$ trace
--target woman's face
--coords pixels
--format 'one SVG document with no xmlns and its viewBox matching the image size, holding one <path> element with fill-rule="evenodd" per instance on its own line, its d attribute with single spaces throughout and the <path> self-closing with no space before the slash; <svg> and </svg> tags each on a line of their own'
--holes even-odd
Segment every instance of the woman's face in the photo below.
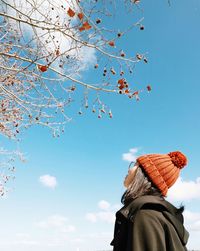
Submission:
<svg viewBox="0 0 200 251">
<path fill-rule="evenodd" d="M 134 178 L 136 173 L 136 171 L 138 167 L 138 163 L 136 161 L 135 165 L 134 165 L 128 169 L 128 173 L 125 178 L 124 181 L 124 185 L 127 189 L 129 185 L 130 185 Z"/>
</svg>

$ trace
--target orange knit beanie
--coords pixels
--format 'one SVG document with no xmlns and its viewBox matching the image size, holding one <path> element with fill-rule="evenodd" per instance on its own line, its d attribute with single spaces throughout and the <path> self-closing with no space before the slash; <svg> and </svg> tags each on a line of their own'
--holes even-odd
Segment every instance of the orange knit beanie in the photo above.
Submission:
<svg viewBox="0 0 200 251">
<path fill-rule="evenodd" d="M 174 151 L 176 152 L 171 152 L 168 154 L 150 154 L 141 156 L 137 158 L 137 161 L 146 174 L 155 186 L 161 191 L 162 195 L 166 195 L 168 190 L 175 182 L 179 176 L 180 170 L 181 169 L 187 164 L 187 160 L 186 156 L 182 153 L 178 151 Z"/>
</svg>

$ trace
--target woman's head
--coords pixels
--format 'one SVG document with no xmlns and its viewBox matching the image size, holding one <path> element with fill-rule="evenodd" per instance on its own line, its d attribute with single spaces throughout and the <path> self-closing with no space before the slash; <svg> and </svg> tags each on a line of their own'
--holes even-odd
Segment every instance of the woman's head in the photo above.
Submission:
<svg viewBox="0 0 200 251">
<path fill-rule="evenodd" d="M 142 195 L 148 194 L 152 194 L 154 192 L 158 193 L 163 196 L 166 196 L 168 190 L 175 182 L 179 176 L 180 170 L 187 164 L 187 160 L 186 156 L 182 153 L 178 151 L 174 152 L 170 152 L 169 154 L 149 154 L 141 156 L 137 158 L 136 163 L 133 167 L 129 169 L 128 175 L 125 177 L 124 184 L 127 189 L 125 193 L 122 198 L 123 202 L 126 198 L 133 199 Z"/>
</svg>

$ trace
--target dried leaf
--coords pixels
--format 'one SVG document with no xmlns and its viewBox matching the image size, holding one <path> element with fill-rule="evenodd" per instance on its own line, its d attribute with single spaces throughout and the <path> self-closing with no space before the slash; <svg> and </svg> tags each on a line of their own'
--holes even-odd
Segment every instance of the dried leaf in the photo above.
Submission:
<svg viewBox="0 0 200 251">
<path fill-rule="evenodd" d="M 69 6 L 69 8 L 67 12 L 70 17 L 74 17 L 75 13 Z"/>
<path fill-rule="evenodd" d="M 82 20 L 84 16 L 83 13 L 78 13 L 78 15 L 77 15 L 80 20 Z"/>
<path fill-rule="evenodd" d="M 136 95 L 136 97 L 139 93 L 139 91 L 137 91 L 132 94 L 133 96 Z"/>
<path fill-rule="evenodd" d="M 79 29 L 79 31 L 88 30 L 92 28 L 92 27 L 88 22 L 89 21 L 84 22 L 83 24 Z"/>
<path fill-rule="evenodd" d="M 85 30 L 84 27 L 80 27 L 79 30 L 81 32 Z"/>
<path fill-rule="evenodd" d="M 47 71 L 48 67 L 45 65 L 38 65 L 38 69 L 42 72 L 43 72 Z"/>
<path fill-rule="evenodd" d="M 123 84 L 118 87 L 120 90 L 123 90 L 125 87 Z"/>
<path fill-rule="evenodd" d="M 123 85 L 125 80 L 124 79 L 119 79 L 118 82 L 118 84 L 122 85 L 122 83 Z"/>
<path fill-rule="evenodd" d="M 87 21 L 83 23 L 83 27 L 86 29 L 84 30 L 88 30 L 92 28 L 92 27 Z"/>
</svg>

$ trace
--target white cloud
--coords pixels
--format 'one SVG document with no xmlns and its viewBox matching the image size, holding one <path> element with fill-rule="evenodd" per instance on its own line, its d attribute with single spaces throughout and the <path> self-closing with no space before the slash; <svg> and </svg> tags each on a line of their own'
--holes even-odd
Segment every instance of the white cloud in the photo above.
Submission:
<svg viewBox="0 0 200 251">
<path fill-rule="evenodd" d="M 25 238 L 23 239 L 28 238 L 31 236 L 29 234 L 25 233 L 17 233 L 16 236 L 18 238 Z"/>
<path fill-rule="evenodd" d="M 80 249 L 80 251 L 97 250 L 111 250 L 111 248 L 110 243 L 113 237 L 113 227 L 112 227 L 106 232 L 98 231 L 94 231 L 91 233 L 87 233 L 80 237 L 84 238 L 84 243 L 81 244 L 83 245 L 79 245 Z M 74 250 L 76 250 L 75 248 Z M 87 245 L 84 245 L 85 244 Z"/>
<path fill-rule="evenodd" d="M 55 188 L 57 185 L 57 181 L 56 177 L 52 176 L 48 174 L 44 175 L 39 177 L 39 181 L 45 186 L 51 188 Z"/>
<path fill-rule="evenodd" d="M 99 212 L 89 213 L 86 214 L 85 218 L 89 221 L 93 223 L 100 222 L 110 223 L 114 223 L 115 219 L 115 213 L 111 211 L 106 211 L 108 212 L 102 211 Z"/>
<path fill-rule="evenodd" d="M 87 220 L 93 223 L 100 222 L 110 223 L 114 223 L 115 219 L 116 208 L 117 210 L 119 207 L 119 205 L 110 206 L 112 205 L 108 202 L 104 200 L 102 200 L 98 202 L 98 208 L 101 209 L 100 211 L 87 213 L 85 217 Z"/>
<path fill-rule="evenodd" d="M 72 241 L 70 242 L 77 243 L 83 243 L 85 240 L 82 238 L 75 238 L 70 240 Z"/>
<path fill-rule="evenodd" d="M 87 213 L 85 217 L 87 220 L 94 223 L 97 222 L 97 217 L 95 213 Z"/>
<path fill-rule="evenodd" d="M 16 233 L 16 235 L 17 239 L 15 240 L 13 240 L 13 245 L 28 246 L 36 246 L 36 245 L 38 246 L 40 244 L 39 241 L 35 240 L 33 240 L 30 234 L 26 233 Z"/>
<path fill-rule="evenodd" d="M 20 241 L 15 241 L 14 243 L 15 245 L 19 245 L 34 246 L 38 246 L 39 244 L 39 242 L 32 240 L 18 240 Z"/>
<path fill-rule="evenodd" d="M 65 222 L 68 222 L 68 218 L 58 215 L 53 215 L 49 217 L 48 218 L 48 219 L 44 221 L 39 222 L 38 225 L 39 226 L 42 228 L 57 227 L 61 226 L 67 223 Z"/>
<path fill-rule="evenodd" d="M 137 157 L 138 157 L 137 154 L 139 150 L 138 148 L 130 148 L 128 153 L 123 153 L 122 158 L 124 160 L 129 162 L 134 161 L 136 161 Z"/>
<path fill-rule="evenodd" d="M 111 211 L 109 212 L 99 212 L 97 213 L 97 217 L 102 221 L 108 223 L 114 223 L 115 221 L 115 212 Z"/>
<path fill-rule="evenodd" d="M 74 232 L 76 229 L 74 225 L 69 225 L 68 222 L 68 218 L 65 217 L 60 215 L 53 215 L 49 217 L 46 220 L 35 223 L 36 226 L 43 229 L 56 229 L 63 233 L 65 233 Z"/>
<path fill-rule="evenodd" d="M 168 196 L 169 200 L 176 201 L 184 201 L 184 200 L 188 201 L 194 199 L 200 199 L 200 177 L 199 177 L 195 180 L 197 181 L 185 181 L 181 178 L 178 178 L 178 179 L 174 185 L 169 189 Z"/>
<path fill-rule="evenodd" d="M 200 212 L 192 212 L 188 210 L 185 210 L 184 215 L 185 223 L 186 227 L 189 231 L 193 231 L 197 232 L 196 231 L 200 232 Z"/>
<path fill-rule="evenodd" d="M 74 232 L 76 231 L 76 227 L 73 225 L 69 225 L 65 227 L 66 228 L 61 231 L 63 232 L 67 233 L 66 232 L 68 233 L 71 232 L 69 233 Z"/>
<path fill-rule="evenodd" d="M 108 201 L 102 200 L 100 202 L 99 200 L 98 207 L 103 210 L 108 210 L 110 207 L 110 203 L 106 202 Z"/>
</svg>

